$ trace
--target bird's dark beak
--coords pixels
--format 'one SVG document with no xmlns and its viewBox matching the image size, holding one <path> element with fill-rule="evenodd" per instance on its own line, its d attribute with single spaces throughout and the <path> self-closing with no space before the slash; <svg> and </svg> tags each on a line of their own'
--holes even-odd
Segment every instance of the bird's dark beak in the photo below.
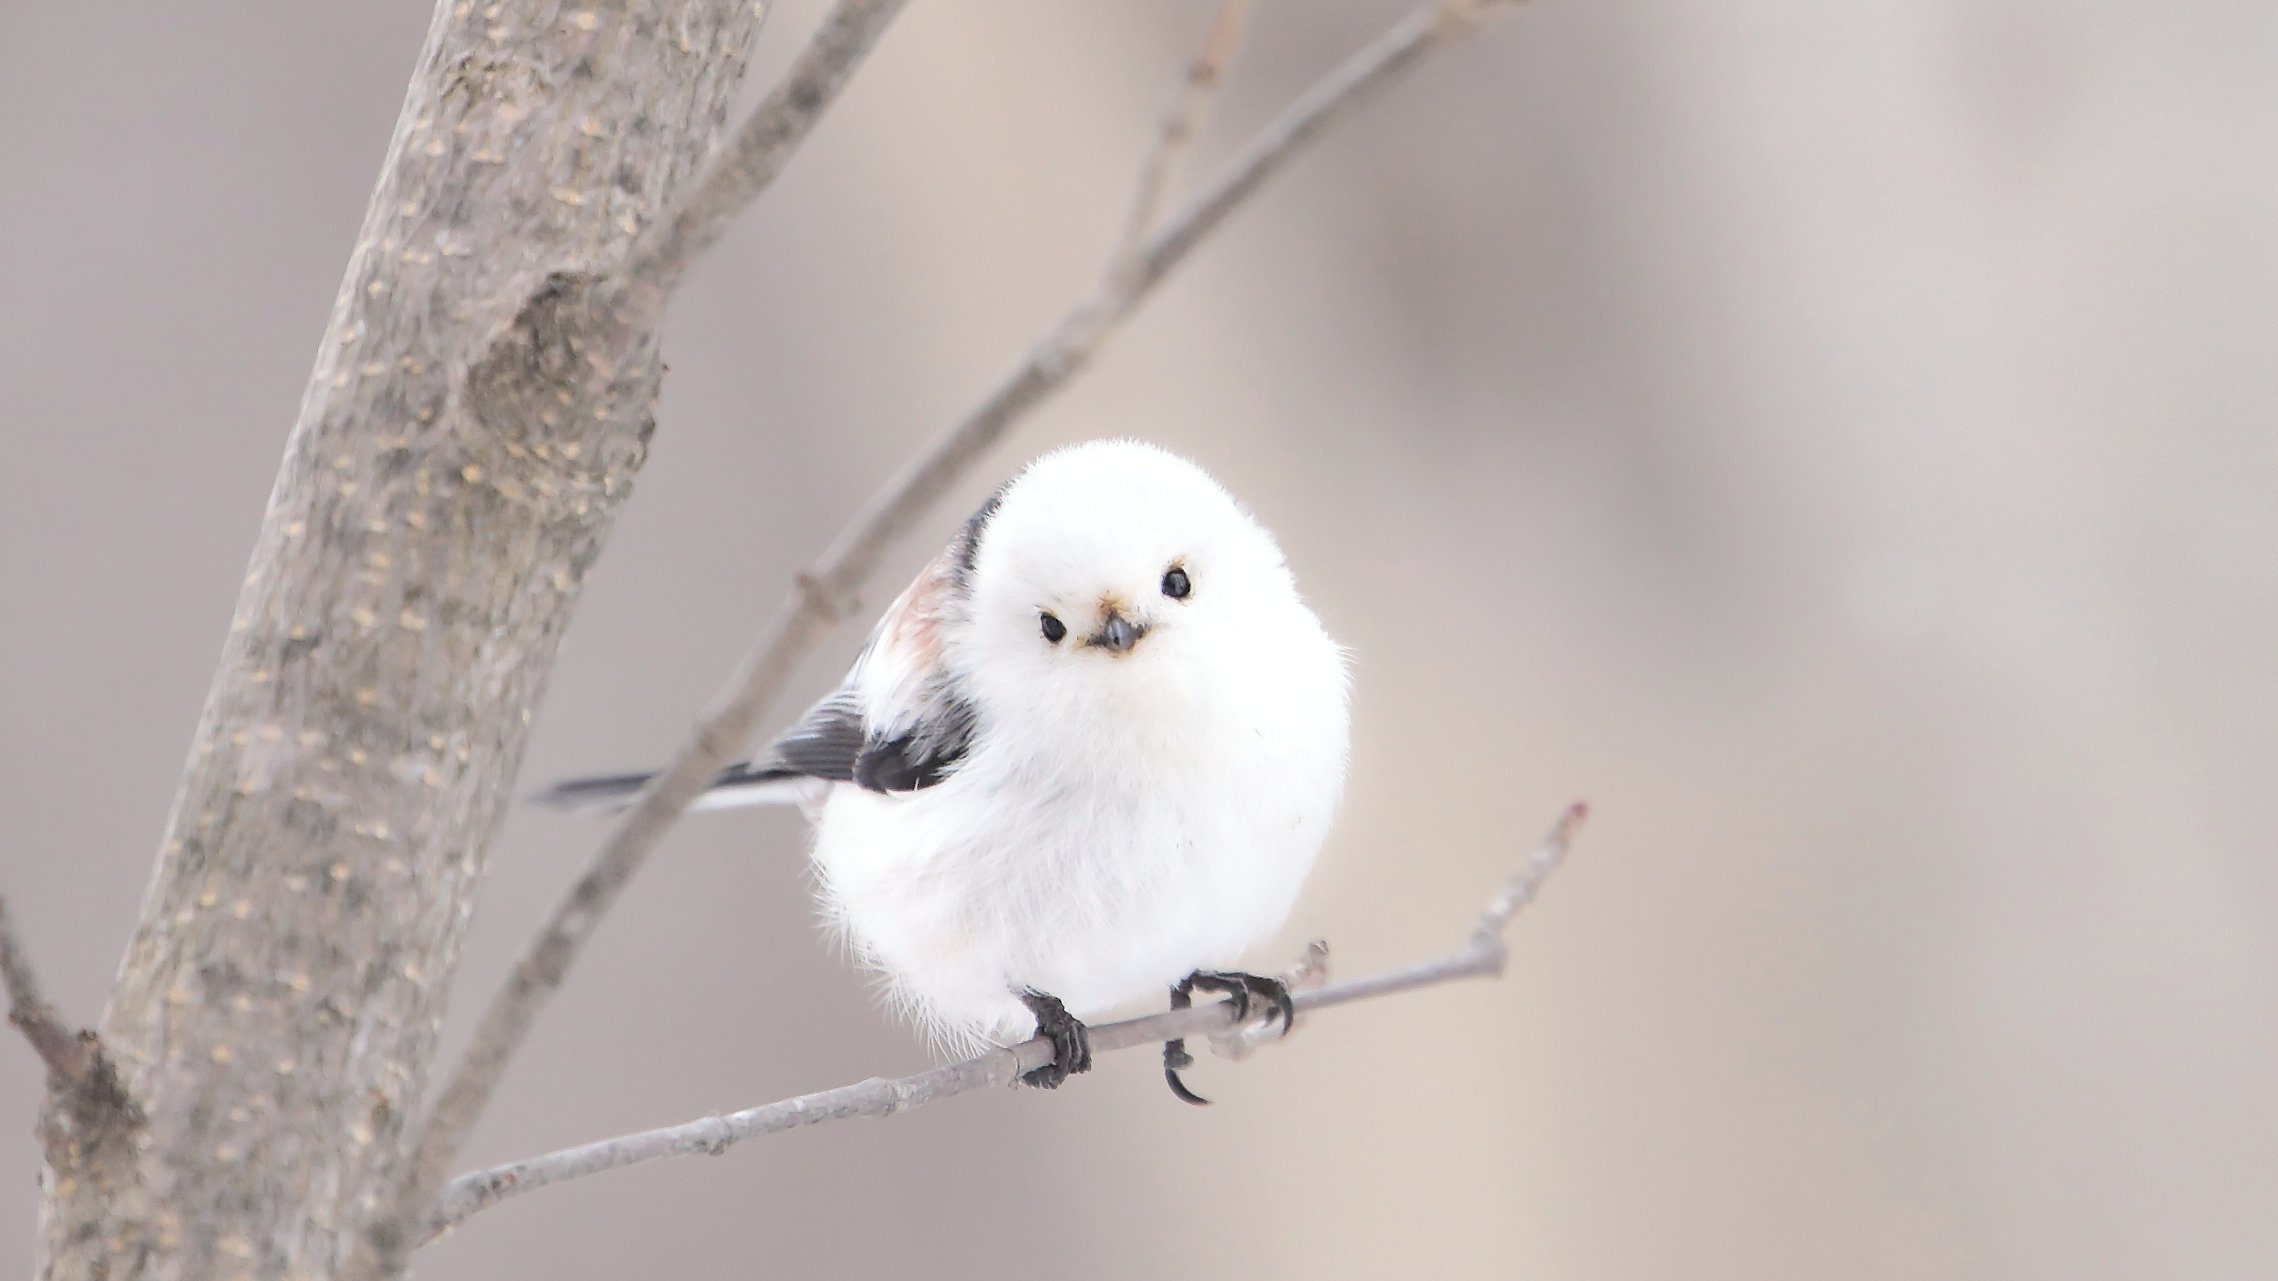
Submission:
<svg viewBox="0 0 2278 1281">
<path fill-rule="evenodd" d="M 1116 611 L 1109 610 L 1098 631 L 1088 638 L 1088 644 L 1120 654 L 1130 651 L 1148 630 L 1144 625 L 1132 622 Z"/>
</svg>

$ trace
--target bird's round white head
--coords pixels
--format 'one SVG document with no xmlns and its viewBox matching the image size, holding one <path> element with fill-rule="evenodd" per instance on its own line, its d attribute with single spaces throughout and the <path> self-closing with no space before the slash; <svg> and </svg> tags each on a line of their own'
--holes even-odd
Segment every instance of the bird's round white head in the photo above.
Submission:
<svg viewBox="0 0 2278 1281">
<path fill-rule="evenodd" d="M 1069 447 L 1044 456 L 1017 475 L 976 522 L 966 585 L 966 608 L 947 655 L 988 705 L 992 694 L 1074 715 L 1130 712 L 1141 702 L 1204 694 L 1216 680 L 1241 679 L 1249 669 L 1272 661 L 1271 648 L 1291 621 L 1317 633 L 1272 537 L 1200 467 L 1159 448 L 1134 441 L 1103 441 Z"/>
</svg>

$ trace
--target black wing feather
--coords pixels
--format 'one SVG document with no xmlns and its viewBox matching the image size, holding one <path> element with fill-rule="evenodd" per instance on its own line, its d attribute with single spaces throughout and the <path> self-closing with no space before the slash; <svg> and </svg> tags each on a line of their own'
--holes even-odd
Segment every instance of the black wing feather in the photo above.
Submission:
<svg viewBox="0 0 2278 1281">
<path fill-rule="evenodd" d="M 869 791 L 888 792 L 921 790 L 944 782 L 967 754 L 977 727 L 977 716 L 971 704 L 961 699 L 948 701 L 940 713 L 895 739 L 874 738 L 867 743 L 855 764 L 853 781 Z"/>
<path fill-rule="evenodd" d="M 842 691 L 825 699 L 773 744 L 772 754 L 787 772 L 837 782 L 856 782 L 856 768 L 868 738 L 858 700 L 850 692 Z"/>
<path fill-rule="evenodd" d="M 968 752 L 977 722 L 971 704 L 951 699 L 937 715 L 890 739 L 869 730 L 863 719 L 856 695 L 843 690 L 820 703 L 773 745 L 769 761 L 750 767 L 752 773 L 773 777 L 795 774 L 836 782 L 851 782 L 867 790 L 884 793 L 920 790 L 942 783 Z"/>
</svg>

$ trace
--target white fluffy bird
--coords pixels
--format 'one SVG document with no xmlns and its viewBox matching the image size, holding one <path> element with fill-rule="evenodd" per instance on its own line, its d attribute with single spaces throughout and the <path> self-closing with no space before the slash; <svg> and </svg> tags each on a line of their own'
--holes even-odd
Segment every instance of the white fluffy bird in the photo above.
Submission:
<svg viewBox="0 0 2278 1281">
<path fill-rule="evenodd" d="M 1084 1021 L 1166 990 L 1178 1006 L 1196 989 L 1271 1000 L 1287 1021 L 1288 995 L 1278 982 L 1237 971 L 1241 956 L 1283 922 L 1322 845 L 1342 790 L 1349 744 L 1345 656 L 1302 601 L 1275 540 L 1198 466 L 1149 444 L 1108 440 L 1065 448 L 1033 462 L 986 503 L 888 609 L 846 679 L 755 761 L 727 770 L 699 803 L 708 807 L 796 799 L 808 806 L 825 912 L 902 1008 L 945 1046 L 966 1050 L 1040 1034 L 1053 1039 L 1056 1061 L 1024 1078 L 1047 1089 L 1091 1065 Z M 568 781 L 550 795 L 569 803 L 624 804 L 648 775 Z M 1166 1046 L 1166 1074 L 1180 1097 L 1201 1102 L 1179 1082 L 1182 1047 Z"/>
</svg>

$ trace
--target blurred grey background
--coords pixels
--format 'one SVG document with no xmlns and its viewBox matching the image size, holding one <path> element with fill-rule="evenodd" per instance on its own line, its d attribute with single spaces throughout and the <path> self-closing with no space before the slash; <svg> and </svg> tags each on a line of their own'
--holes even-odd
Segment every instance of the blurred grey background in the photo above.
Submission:
<svg viewBox="0 0 2278 1281">
<path fill-rule="evenodd" d="M 1324 935 L 1348 975 L 1440 949 L 1569 797 L 1597 806 L 1575 860 L 1520 923 L 1511 977 L 1326 1014 L 1251 1062 L 1197 1071 L 1213 1110 L 1175 1105 L 1147 1055 L 1122 1055 L 1059 1096 L 997 1093 L 553 1189 L 485 1215 L 420 1257 L 424 1277 L 686 1275 L 1679 1277 L 2245 1278 L 2278 1275 L 2278 93 L 2278 7 L 2235 2 L 1540 0 L 1432 64 L 1309 157 L 1194 260 L 1095 370 L 999 451 L 964 499 L 1052 443 L 1127 432 L 1199 458 L 1276 528 L 1319 610 L 1359 657 L 1351 802 L 1281 951 Z M 92 1019 L 122 948 L 285 434 L 428 16 L 426 3 L 6 4 L 0 20 L 0 877 L 59 1000 Z M 656 452 L 579 612 L 524 780 L 658 760 L 842 516 L 990 380 L 1092 275 L 1206 5 L 971 0 L 915 4 L 836 114 L 675 308 Z M 790 815 L 692 820 L 632 890 L 519 1064 L 473 1155 L 497 1159 L 922 1065 L 925 1053 L 818 937 Z M 1402 7 L 1391 0 L 1268 4 L 1198 158 L 1206 165 Z M 505 831 L 453 1005 L 462 1028 L 596 840 L 594 825 L 522 810 Z M 10 1040 L 1 1053 L 0 1261 L 29 1259 L 35 1061 Z M 770 21 L 758 71 L 778 69 L 821 5 L 797 0 Z M 912 571 L 963 512 L 944 507 L 892 567 Z M 819 690 L 858 643 L 852 627 L 806 677 Z"/>
</svg>

